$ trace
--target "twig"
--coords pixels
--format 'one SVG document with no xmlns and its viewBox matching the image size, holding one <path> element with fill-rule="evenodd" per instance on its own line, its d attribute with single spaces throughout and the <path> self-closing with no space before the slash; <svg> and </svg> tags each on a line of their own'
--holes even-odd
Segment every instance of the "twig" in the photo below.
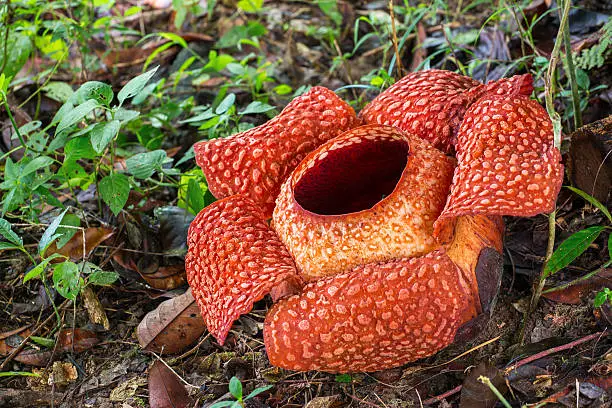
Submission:
<svg viewBox="0 0 612 408">
<path fill-rule="evenodd" d="M 566 350 L 570 349 L 576 346 L 594 339 L 603 337 L 608 335 L 608 330 L 603 330 L 605 331 L 595 333 L 584 337 L 566 344 L 548 349 L 521 360 L 516 363 L 505 369 L 504 374 L 507 375 L 513 370 L 524 365 L 542 358 L 555 353 Z"/>
<path fill-rule="evenodd" d="M 460 392 L 462 388 L 462 385 L 458 385 L 458 386 L 442 394 L 427 399 L 423 401 L 423 405 L 430 405 L 434 403 L 438 402 L 444 399 L 448 398 L 448 397 Z"/>
<path fill-rule="evenodd" d="M 578 87 L 576 79 L 575 69 L 573 61 L 570 36 L 569 27 L 569 19 L 565 19 L 565 25 L 563 28 L 563 36 L 567 69 L 569 76 L 572 95 L 572 102 L 574 113 L 574 126 L 576 130 L 582 127 L 582 116 L 580 108 L 580 100 L 578 91 Z M 564 0 L 562 2 L 571 3 L 571 0 Z"/>
<path fill-rule="evenodd" d="M 346 395 L 347 395 L 354 400 L 360 403 L 370 406 L 378 408 L 380 408 L 382 407 L 378 405 L 361 399 L 351 394 L 347 393 Z"/>
</svg>

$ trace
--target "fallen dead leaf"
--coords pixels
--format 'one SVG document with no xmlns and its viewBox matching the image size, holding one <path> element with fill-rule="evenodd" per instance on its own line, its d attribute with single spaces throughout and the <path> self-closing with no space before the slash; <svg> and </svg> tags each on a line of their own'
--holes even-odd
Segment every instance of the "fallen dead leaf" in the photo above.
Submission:
<svg viewBox="0 0 612 408">
<path fill-rule="evenodd" d="M 121 402 L 133 397 L 136 393 L 136 390 L 140 387 L 146 385 L 147 382 L 146 379 L 139 377 L 134 377 L 124 382 L 112 390 L 109 397 L 110 401 L 117 402 Z"/>
<path fill-rule="evenodd" d="M 158 360 L 154 362 L 149 371 L 149 401 L 151 408 L 181 408 L 191 406 L 193 403 L 185 387 L 177 375 L 162 362 Z"/>
<path fill-rule="evenodd" d="M 106 330 L 110 330 L 110 323 L 107 316 L 105 311 L 101 303 L 96 294 L 90 286 L 86 286 L 82 289 L 81 294 L 91 322 L 97 324 L 102 325 Z"/>
<path fill-rule="evenodd" d="M 612 269 L 605 269 L 587 279 L 586 279 L 564 289 L 559 290 L 543 294 L 545 298 L 559 303 L 572 304 L 580 304 L 583 297 L 593 291 L 597 291 L 604 287 L 608 287 L 612 286 Z"/>
<path fill-rule="evenodd" d="M 96 333 L 85 329 L 77 328 L 73 330 L 73 329 L 62 330 L 58 335 L 58 344 L 63 351 L 79 353 L 84 351 L 98 344 L 100 340 L 98 338 Z"/>
<path fill-rule="evenodd" d="M 172 354 L 180 352 L 193 343 L 202 335 L 206 328 L 190 289 L 184 294 L 161 303 L 158 308 L 148 313 L 139 324 L 136 332 L 140 345 L 147 350 L 167 354 Z"/>
<path fill-rule="evenodd" d="M 52 370 L 48 380 L 48 385 L 52 385 L 61 387 L 65 386 L 74 381 L 78 378 L 78 372 L 76 368 L 72 363 L 68 362 L 63 362 L 57 361 L 53 363 Z"/>
<path fill-rule="evenodd" d="M 502 372 L 494 366 L 485 363 L 481 363 L 475 368 L 471 370 L 464 380 L 461 392 L 460 408 L 492 408 L 497 404 L 498 399 L 488 386 L 478 380 L 480 376 L 488 377 L 496 388 L 504 395 L 508 390 Z"/>
<path fill-rule="evenodd" d="M 84 234 L 80 229 L 62 248 L 58 249 L 55 243 L 50 246 L 46 254 L 50 255 L 56 253 L 67 257 L 74 261 L 82 260 L 86 256 L 92 252 L 95 248 L 107 239 L 111 237 L 114 233 L 112 229 L 101 227 L 93 227 L 89 228 L 86 228 Z M 85 246 L 83 243 L 83 238 L 85 241 Z M 61 259 L 57 258 L 59 263 Z"/>
</svg>

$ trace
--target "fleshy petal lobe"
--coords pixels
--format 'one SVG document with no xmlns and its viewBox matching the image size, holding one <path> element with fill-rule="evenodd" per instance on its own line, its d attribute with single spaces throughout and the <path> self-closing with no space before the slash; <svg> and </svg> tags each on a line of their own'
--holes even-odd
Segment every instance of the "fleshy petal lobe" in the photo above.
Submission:
<svg viewBox="0 0 612 408">
<path fill-rule="evenodd" d="M 241 315 L 250 311 L 254 302 L 262 298 L 275 287 L 288 280 L 293 284 L 300 281 L 292 259 L 284 246 L 273 231 L 268 227 L 261 209 L 248 198 L 240 196 L 232 196 L 213 203 L 201 211 L 190 225 L 188 236 L 189 249 L 185 261 L 188 281 L 209 331 L 222 345 L 234 321 Z"/>
</svg>

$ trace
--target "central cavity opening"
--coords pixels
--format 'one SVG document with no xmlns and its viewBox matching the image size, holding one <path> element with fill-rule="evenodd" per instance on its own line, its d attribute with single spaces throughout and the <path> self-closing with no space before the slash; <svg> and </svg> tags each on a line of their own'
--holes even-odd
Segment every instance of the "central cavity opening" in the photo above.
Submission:
<svg viewBox="0 0 612 408">
<path fill-rule="evenodd" d="M 327 156 L 320 160 L 304 174 L 294 187 L 294 195 L 297 203 L 310 212 L 322 215 L 340 215 L 369 209 L 392 193 L 400 179 L 407 162 L 409 147 L 407 141 L 385 138 L 375 140 L 361 139 L 361 143 L 356 143 L 333 150 L 327 152 Z"/>
</svg>

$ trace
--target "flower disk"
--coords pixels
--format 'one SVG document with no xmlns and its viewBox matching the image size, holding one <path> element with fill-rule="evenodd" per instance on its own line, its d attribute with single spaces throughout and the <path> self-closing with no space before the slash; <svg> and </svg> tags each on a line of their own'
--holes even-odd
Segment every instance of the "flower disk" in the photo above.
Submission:
<svg viewBox="0 0 612 408">
<path fill-rule="evenodd" d="M 190 226 L 188 234 L 188 251 L 185 262 L 188 281 L 209 331 L 222 345 L 234 321 L 241 315 L 250 311 L 254 302 L 261 299 L 276 286 L 287 280 L 295 279 L 296 271 L 293 261 L 284 246 L 267 224 L 261 209 L 246 197 L 233 196 L 211 204 L 199 213 Z"/>
<path fill-rule="evenodd" d="M 282 300 L 275 304 L 267 315 L 264 328 L 264 340 L 271 364 L 300 371 L 317 370 L 340 372 L 376 371 L 398 366 L 433 354 L 451 343 L 461 322 L 461 314 L 466 305 L 466 295 L 460 283 L 458 269 L 443 251 L 435 251 L 421 258 L 361 266 L 348 273 L 322 279 L 305 286 L 302 293 Z"/>
<path fill-rule="evenodd" d="M 449 189 L 455 162 L 424 140 L 388 126 L 367 125 L 349 131 L 335 139 L 326 143 L 313 152 L 297 167 L 281 190 L 273 216 L 275 230 L 292 255 L 301 274 L 308 279 L 345 272 L 359 265 L 421 255 L 433 250 L 438 246 L 432 235 L 434 222 L 443 209 Z"/>
<path fill-rule="evenodd" d="M 247 196 L 263 208 L 266 218 L 271 215 L 281 184 L 302 159 L 311 151 L 324 142 L 357 125 L 358 121 L 352 108 L 332 91 L 323 87 L 313 87 L 310 91 L 296 98 L 275 118 L 257 127 L 224 139 L 218 139 L 197 143 L 195 147 L 196 162 L 203 170 L 211 192 L 217 199 L 239 194 Z"/>
</svg>

